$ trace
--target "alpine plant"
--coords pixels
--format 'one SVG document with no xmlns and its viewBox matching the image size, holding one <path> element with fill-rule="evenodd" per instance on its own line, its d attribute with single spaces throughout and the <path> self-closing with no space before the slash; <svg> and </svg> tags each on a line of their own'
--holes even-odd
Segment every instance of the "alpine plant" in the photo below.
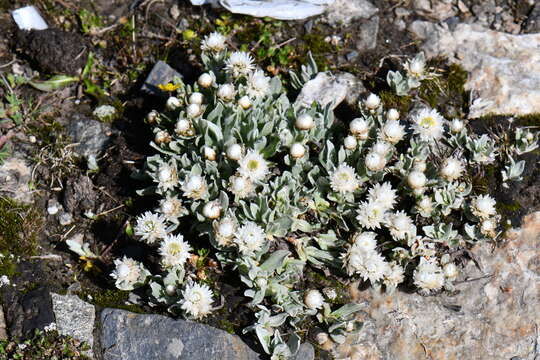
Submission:
<svg viewBox="0 0 540 360">
<path fill-rule="evenodd" d="M 204 319 L 221 304 L 218 293 L 193 270 L 194 249 L 200 240 L 186 237 L 193 231 L 208 239 L 221 266 L 235 271 L 245 286 L 245 295 L 257 321 L 244 332 L 254 331 L 263 349 L 275 359 L 287 359 L 297 352 L 303 325 L 310 316 L 318 323 L 315 341 L 343 342 L 346 335 L 359 329 L 354 316 L 361 306 L 336 302 L 336 289 L 304 288 L 302 280 L 307 269 L 328 273 L 345 283 L 362 280 L 389 293 L 404 283 L 426 295 L 450 289 L 459 274 L 459 265 L 453 258 L 457 248 L 464 248 L 475 242 L 500 236 L 500 220 L 494 198 L 475 189 L 470 176 L 496 160 L 507 164 L 502 174 L 503 181 L 519 180 L 525 163 L 513 159 L 538 147 L 538 134 L 528 129 L 518 129 L 514 145 L 501 152 L 496 138 L 472 133 L 463 119 L 446 119 L 437 109 L 421 106 L 411 113 L 401 114 L 395 109 L 385 108 L 378 95 L 370 94 L 359 102 L 360 116 L 345 124 L 335 120 L 330 106 L 313 105 L 304 107 L 291 102 L 278 78 L 269 76 L 256 66 L 250 53 L 228 50 L 225 36 L 213 32 L 202 41 L 202 59 L 207 69 L 194 84 L 187 84 L 176 78 L 164 112 L 152 111 L 147 118 L 156 133 L 152 145 L 158 152 L 147 159 L 145 170 L 154 185 L 141 193 L 157 195 L 161 199 L 154 209 L 138 216 L 134 228 L 135 236 L 154 250 L 158 264 L 143 264 L 125 257 L 115 261 L 116 268 L 111 275 L 119 289 L 130 290 L 143 286 L 149 286 L 150 302 L 167 306 L 171 313 L 193 319 Z M 404 95 L 433 76 L 420 55 L 405 64 L 406 73 L 390 72 L 388 82 L 398 95 Z M 291 73 L 292 84 L 298 87 L 317 74 L 313 60 L 300 74 Z"/>
</svg>

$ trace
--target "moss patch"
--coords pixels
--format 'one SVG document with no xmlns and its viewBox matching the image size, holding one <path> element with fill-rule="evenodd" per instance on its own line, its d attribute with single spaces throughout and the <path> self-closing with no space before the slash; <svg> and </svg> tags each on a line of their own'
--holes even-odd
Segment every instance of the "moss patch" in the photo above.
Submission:
<svg viewBox="0 0 540 360">
<path fill-rule="evenodd" d="M 127 304 L 126 303 L 129 297 L 129 292 L 120 290 L 112 289 L 107 289 L 105 290 L 90 290 L 82 291 L 77 294 L 82 300 L 88 301 L 95 305 L 105 308 L 115 308 L 129 311 L 137 313 L 146 313 L 140 306 Z"/>
</svg>

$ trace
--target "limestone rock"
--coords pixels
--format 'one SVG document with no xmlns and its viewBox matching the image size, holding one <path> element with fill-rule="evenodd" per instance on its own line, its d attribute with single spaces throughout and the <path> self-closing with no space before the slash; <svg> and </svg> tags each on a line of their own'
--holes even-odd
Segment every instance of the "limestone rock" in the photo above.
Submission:
<svg viewBox="0 0 540 360">
<path fill-rule="evenodd" d="M 191 321 L 176 320 L 160 315 L 143 315 L 115 309 L 105 309 L 101 314 L 100 343 L 100 351 L 103 360 L 115 360 L 119 359 L 128 360 L 153 359 L 168 360 L 206 360 L 210 359 L 231 360 L 254 360 L 259 359 L 258 354 L 253 351 L 237 337 L 224 331 Z"/>
<path fill-rule="evenodd" d="M 466 88 L 472 92 L 473 100 L 470 110 L 469 118 L 475 118 L 490 114 L 500 114 L 525 115 L 540 112 L 540 34 L 515 35 L 489 30 L 479 26 L 466 24 L 458 24 L 454 29 L 450 29 L 447 24 L 437 24 L 421 21 L 414 21 L 410 27 L 410 31 L 417 37 L 425 41 L 422 47 L 428 57 L 443 56 L 447 57 L 450 62 L 457 63 L 470 73 Z"/>
<path fill-rule="evenodd" d="M 4 161 L 0 166 L 0 194 L 21 202 L 28 203 L 32 202 L 33 195 L 29 185 L 31 182 L 31 173 L 32 171 L 27 161 L 21 156 L 16 155 Z"/>
<path fill-rule="evenodd" d="M 95 310 L 94 306 L 83 301 L 77 295 L 61 295 L 53 293 L 51 295 L 53 310 L 56 321 L 57 329 L 60 334 L 66 335 L 85 342 L 90 345 L 90 349 L 86 354 L 92 357 L 92 349 L 94 340 L 93 333 L 95 318 Z"/>
<path fill-rule="evenodd" d="M 456 294 L 444 293 L 432 296 L 423 296 L 396 291 L 392 294 L 383 294 L 373 289 L 357 292 L 355 301 L 367 304 L 359 319 L 365 323 L 358 336 L 338 348 L 339 359 L 354 354 L 360 359 L 411 360 L 435 359 L 440 360 L 460 359 L 479 360 L 506 360 L 513 359 L 536 360 L 540 358 L 539 336 L 540 316 L 540 211 L 526 217 L 521 229 L 515 230 L 501 246 L 494 248 L 492 244 L 482 243 L 472 249 L 473 258 L 479 259 L 479 268 L 471 261 L 466 265 L 456 283 Z"/>
<path fill-rule="evenodd" d="M 220 0 L 220 5 L 234 13 L 244 14 L 259 17 L 270 17 L 282 20 L 293 20 L 304 19 L 312 16 L 319 15 L 325 11 L 327 5 L 331 4 L 334 0 Z"/>
<path fill-rule="evenodd" d="M 441 21 L 449 18 L 456 15 L 457 13 L 456 9 L 454 9 L 453 4 L 454 0 L 413 0 L 413 10 L 420 15 L 431 18 Z"/>
<path fill-rule="evenodd" d="M 358 95 L 365 90 L 362 83 L 351 74 L 345 73 L 334 76 L 327 73 L 321 72 L 314 78 L 306 83 L 302 89 L 296 100 L 296 105 L 301 106 L 310 107 L 313 102 L 316 102 L 323 106 L 333 103 L 332 109 L 335 109 L 344 99 L 349 103 L 354 103 Z"/>
<path fill-rule="evenodd" d="M 329 6 L 326 12 L 325 19 L 329 24 L 334 25 L 340 24 L 349 25 L 353 20 L 362 19 L 368 19 L 377 13 L 379 9 L 373 5 L 369 0 L 336 0 L 333 4 Z"/>
<path fill-rule="evenodd" d="M 377 45 L 377 40 L 379 29 L 379 23 L 380 21 L 379 16 L 374 16 L 369 19 L 364 21 L 359 28 L 357 36 L 356 48 L 360 51 L 371 50 L 375 49 Z"/>
</svg>

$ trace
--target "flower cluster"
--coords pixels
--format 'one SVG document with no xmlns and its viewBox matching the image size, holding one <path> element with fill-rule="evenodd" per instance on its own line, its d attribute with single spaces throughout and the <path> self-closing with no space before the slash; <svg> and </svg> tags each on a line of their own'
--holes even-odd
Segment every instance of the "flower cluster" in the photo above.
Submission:
<svg viewBox="0 0 540 360">
<path fill-rule="evenodd" d="M 175 94 L 169 98 L 164 112 L 151 111 L 146 120 L 154 127 L 155 138 L 152 145 L 158 153 L 147 159 L 145 172 L 154 184 L 140 193 L 155 194 L 161 198 L 155 209 L 139 216 L 134 227 L 136 237 L 157 251 L 161 273 L 151 275 L 142 264 L 127 258 L 115 261 L 116 268 L 112 274 L 119 289 L 130 290 L 147 283 L 151 289 L 153 303 L 165 305 L 173 313 L 199 319 L 211 313 L 216 298 L 193 265 L 195 242 L 188 238 L 188 230 L 207 237 L 222 267 L 236 271 L 246 289 L 244 294 L 255 314 L 256 323 L 245 330 L 256 333 L 265 351 L 277 358 L 287 358 L 295 353 L 299 337 L 293 332 L 283 333 L 283 329 L 297 329 L 306 317 L 315 316 L 322 330 L 316 338 L 342 342 L 346 334 L 358 328 L 353 319 L 359 305 L 346 303 L 335 309 L 335 289 L 304 289 L 302 280 L 308 269 L 331 271 L 342 279 L 359 279 L 391 292 L 408 278 L 424 294 L 450 289 L 459 272 L 451 249 L 484 239 L 497 238 L 500 229 L 495 200 L 473 187 L 470 175 L 493 161 L 506 161 L 495 138 L 470 132 L 464 119 L 447 119 L 435 109 L 423 106 L 408 114 L 385 108 L 379 96 L 371 93 L 359 103 L 359 116 L 347 124 L 347 133 L 343 134 L 343 125 L 335 121 L 331 109 L 317 104 L 306 107 L 291 103 L 278 78 L 271 78 L 255 65 L 251 55 L 242 51 L 228 52 L 224 35 L 213 33 L 204 39 L 201 47 L 206 70 L 192 86 L 175 78 Z M 407 75 L 393 74 L 387 81 L 401 96 L 430 76 L 422 55 L 406 64 Z M 521 132 L 516 139 L 516 153 L 535 150 L 538 135 Z M 310 79 L 316 71 L 313 61 L 300 75 L 291 74 L 293 85 L 297 86 Z M 503 177 L 510 181 L 519 178 L 519 167 L 512 161 Z"/>
</svg>

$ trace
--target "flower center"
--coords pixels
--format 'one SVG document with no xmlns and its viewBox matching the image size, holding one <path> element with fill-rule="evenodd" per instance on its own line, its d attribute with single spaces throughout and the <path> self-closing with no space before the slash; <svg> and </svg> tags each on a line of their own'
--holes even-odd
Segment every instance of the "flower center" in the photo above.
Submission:
<svg viewBox="0 0 540 360">
<path fill-rule="evenodd" d="M 247 165 L 248 169 L 253 171 L 258 169 L 259 167 L 259 162 L 256 160 L 250 160 Z"/>
<path fill-rule="evenodd" d="M 423 118 L 422 119 L 419 124 L 425 128 L 427 128 L 432 127 L 436 125 L 436 121 L 434 117 L 428 116 Z"/>
</svg>

